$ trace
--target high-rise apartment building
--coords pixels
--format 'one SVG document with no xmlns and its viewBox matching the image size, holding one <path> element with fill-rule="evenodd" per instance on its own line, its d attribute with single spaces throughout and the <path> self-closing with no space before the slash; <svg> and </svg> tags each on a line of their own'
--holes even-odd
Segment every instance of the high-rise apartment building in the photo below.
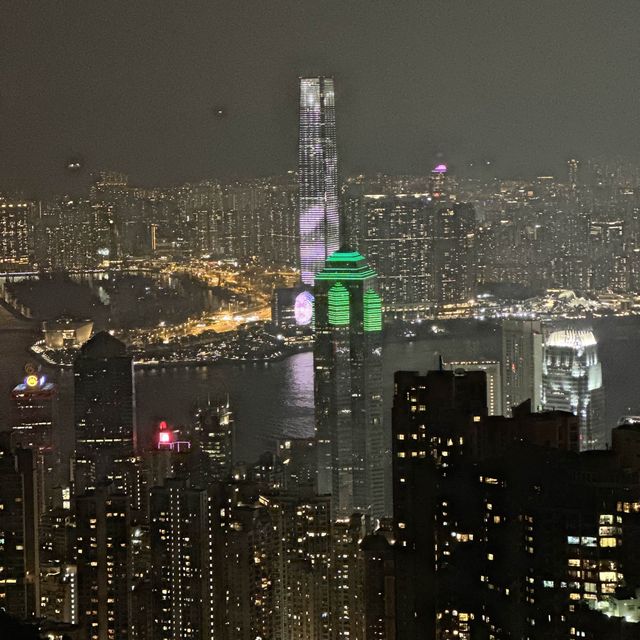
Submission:
<svg viewBox="0 0 640 640">
<path fill-rule="evenodd" d="M 587 329 L 565 329 L 551 332 L 544 345 L 542 402 L 545 409 L 552 409 L 570 412 L 578 416 L 580 423 L 579 446 L 581 451 L 593 449 L 602 449 L 610 443 L 609 433 L 606 428 L 604 406 L 604 394 L 601 365 L 598 358 L 597 342 L 592 331 Z"/>
<path fill-rule="evenodd" d="M 257 638 L 276 638 L 275 629 L 278 625 L 276 611 L 282 611 L 275 603 L 275 592 L 278 587 L 279 547 L 280 540 L 265 500 L 258 500 L 251 490 L 241 484 L 228 483 L 216 486 L 212 492 L 214 507 L 211 512 L 213 525 L 213 594 L 215 629 L 214 638 L 222 640 L 253 640 Z"/>
<path fill-rule="evenodd" d="M 0 197 L 0 272 L 25 269 L 33 258 L 34 248 L 33 229 L 37 215 L 37 206 L 34 202 L 24 201 L 20 199 Z"/>
<path fill-rule="evenodd" d="M 436 205 L 433 215 L 433 269 L 435 301 L 439 304 L 459 303 L 468 300 L 473 291 L 473 273 L 472 250 L 474 245 L 476 226 L 475 211 L 472 205 L 467 203 Z"/>
<path fill-rule="evenodd" d="M 292 491 L 298 488 L 315 486 L 317 478 L 317 442 L 315 438 L 288 438 L 278 442 L 278 455 L 282 461 L 284 471 L 283 476 L 283 490 Z"/>
<path fill-rule="evenodd" d="M 132 356 L 127 355 L 124 344 L 106 332 L 100 332 L 83 345 L 74 363 L 76 451 L 75 470 L 76 494 L 81 493 L 108 479 L 114 481 L 119 489 L 131 496 L 133 491 L 130 464 L 134 451 L 135 423 L 135 405 Z"/>
<path fill-rule="evenodd" d="M 151 488 L 150 508 L 151 569 L 154 635 L 154 640 L 208 640 L 214 638 L 213 605 L 213 547 L 210 517 L 210 501 L 206 490 L 190 487 L 187 480 L 169 477 L 163 485 Z"/>
<path fill-rule="evenodd" d="M 131 589 L 130 516 L 128 496 L 114 492 L 113 485 L 102 484 L 75 498 L 76 518 L 76 550 L 78 581 L 78 607 L 79 619 L 85 630 L 87 640 L 111 640 L 128 638 L 131 612 L 130 603 Z"/>
<path fill-rule="evenodd" d="M 378 517 L 384 516 L 389 506 L 386 474 L 389 444 L 383 422 L 382 403 L 382 320 L 381 299 L 377 289 L 376 274 L 360 253 L 342 249 L 329 256 L 324 269 L 316 276 L 315 295 L 315 316 L 316 338 L 314 353 L 316 432 L 318 443 L 318 489 L 321 494 L 332 494 L 334 515 L 347 517 L 356 511 Z"/>
<path fill-rule="evenodd" d="M 195 185 L 186 185 L 179 190 L 178 206 L 184 217 L 183 221 L 175 231 L 185 237 L 193 236 L 196 248 L 200 253 L 221 258 L 243 259 L 257 258 L 265 264 L 294 265 L 299 260 L 297 239 L 298 235 L 297 186 L 294 171 L 282 177 L 235 181 L 225 184 L 206 182 Z"/>
<path fill-rule="evenodd" d="M 462 502 L 456 504 L 447 490 L 442 490 L 434 460 L 438 460 L 446 470 L 457 462 L 470 444 L 468 434 L 487 416 L 485 372 L 479 371 L 460 373 L 444 371 L 430 371 L 426 376 L 413 372 L 396 372 L 394 380 L 393 428 L 393 511 L 395 547 L 395 610 L 398 638 L 416 639 L 447 636 L 435 635 L 437 615 L 456 610 L 456 615 L 468 613 L 467 594 L 452 603 L 447 588 L 437 589 L 437 570 L 445 571 L 453 549 L 470 536 L 465 524 L 469 516 Z"/>
<path fill-rule="evenodd" d="M 299 203 L 300 259 L 301 278 L 303 283 L 313 286 L 315 276 L 323 267 L 326 259 L 338 249 L 340 236 L 337 179 L 337 162 L 334 82 L 332 78 L 322 77 L 300 78 L 299 135 Z"/>
<path fill-rule="evenodd" d="M 431 199 L 425 194 L 399 194 L 395 195 L 362 195 L 364 231 L 360 247 L 378 274 L 378 282 L 385 312 L 399 314 L 414 313 L 425 309 L 433 298 L 433 285 L 432 262 L 433 249 L 430 224 L 432 213 Z"/>
<path fill-rule="evenodd" d="M 532 411 L 538 411 L 542 405 L 542 350 L 543 338 L 540 320 L 527 320 L 505 319 L 502 325 L 502 363 L 503 407 L 505 415 L 511 415 L 512 408 L 527 400 L 531 401 Z"/>
<path fill-rule="evenodd" d="M 364 602 L 364 637 L 379 640 L 395 640 L 400 637 L 396 635 L 397 622 L 396 618 L 395 557 L 395 552 L 391 533 L 378 529 L 375 533 L 367 535 L 361 543 L 361 550 L 364 556 L 363 594 Z"/>
<path fill-rule="evenodd" d="M 75 199 L 65 197 L 44 204 L 35 227 L 35 256 L 39 267 L 64 270 L 78 268 L 94 268 L 102 258 L 98 256 L 94 246 L 94 212 L 89 201 L 85 199 Z"/>
<path fill-rule="evenodd" d="M 268 506 L 275 532 L 277 565 L 274 570 L 274 593 L 275 623 L 272 636 L 273 640 L 332 640 L 331 597 L 332 569 L 331 545 L 332 517 L 329 496 L 316 496 L 311 488 L 304 488 L 297 492 L 264 496 L 259 500 Z"/>
<path fill-rule="evenodd" d="M 42 567 L 40 582 L 40 615 L 49 621 L 74 625 L 78 623 L 77 598 L 77 568 L 75 564 L 69 564 L 57 565 L 49 564 Z"/>
<path fill-rule="evenodd" d="M 350 518 L 339 519 L 332 524 L 332 578 L 331 582 L 332 588 L 331 603 L 333 636 L 334 640 L 346 640 L 365 637 L 365 609 L 364 586 L 365 557 L 360 545 L 369 527 L 365 515 L 355 514 Z"/>
</svg>

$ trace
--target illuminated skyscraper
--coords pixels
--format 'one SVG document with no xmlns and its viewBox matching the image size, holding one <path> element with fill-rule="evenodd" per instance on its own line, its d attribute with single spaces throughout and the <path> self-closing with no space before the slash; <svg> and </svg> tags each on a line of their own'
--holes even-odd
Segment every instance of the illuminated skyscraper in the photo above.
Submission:
<svg viewBox="0 0 640 640">
<path fill-rule="evenodd" d="M 23 381 L 14 388 L 11 394 L 11 418 L 12 446 L 39 448 L 52 448 L 52 429 L 56 407 L 57 393 L 56 385 L 47 380 L 46 376 L 38 374 L 35 369 L 28 367 L 28 371 Z"/>
<path fill-rule="evenodd" d="M 51 504 L 56 486 L 62 486 L 67 480 L 64 467 L 60 463 L 58 447 L 54 446 L 53 427 L 57 410 L 57 386 L 38 372 L 30 364 L 25 369 L 27 374 L 22 382 L 15 387 L 11 394 L 11 416 L 10 420 L 11 436 L 11 447 L 33 448 L 33 461 L 36 471 L 37 482 L 36 491 L 40 513 L 44 514 Z"/>
<path fill-rule="evenodd" d="M 593 332 L 589 330 L 558 330 L 550 334 L 544 345 L 542 401 L 544 408 L 571 412 L 579 417 L 579 446 L 581 451 L 593 449 L 603 449 L 609 442 L 609 434 L 606 428 L 604 410 L 604 392 L 602 384 L 602 372 L 597 352 L 597 343 Z"/>
<path fill-rule="evenodd" d="M 429 182 L 430 184 L 430 192 L 435 199 L 440 199 L 445 197 L 445 190 L 448 168 L 446 164 L 442 163 L 439 163 L 432 169 Z"/>
<path fill-rule="evenodd" d="M 154 446 L 144 451 L 142 455 L 144 480 L 147 488 L 162 486 L 168 478 L 180 477 L 190 478 L 195 466 L 193 452 L 190 441 L 181 438 L 179 433 L 168 425 L 166 421 L 160 421 L 154 440 Z M 147 500 L 149 496 L 149 491 L 143 491 L 143 500 Z"/>
<path fill-rule="evenodd" d="M 378 517 L 385 515 L 389 509 L 386 473 L 388 469 L 387 458 L 390 445 L 383 423 L 382 404 L 382 322 L 381 299 L 378 293 L 376 275 L 361 254 L 342 248 L 327 259 L 325 268 L 316 276 L 315 324 L 316 338 L 314 353 L 316 424 L 318 443 L 318 488 L 320 493 L 332 494 L 334 515 L 348 517 L 356 511 Z"/>
<path fill-rule="evenodd" d="M 337 165 L 334 82 L 331 77 L 300 78 L 299 147 L 299 201 L 300 257 L 301 278 L 304 284 L 313 285 L 315 275 L 323 268 L 325 260 L 339 248 L 339 221 L 337 179 Z"/>
<path fill-rule="evenodd" d="M 33 226 L 37 213 L 37 207 L 35 203 L 31 202 L 0 197 L 0 271 L 7 271 L 23 269 L 28 265 L 33 256 Z"/>
</svg>

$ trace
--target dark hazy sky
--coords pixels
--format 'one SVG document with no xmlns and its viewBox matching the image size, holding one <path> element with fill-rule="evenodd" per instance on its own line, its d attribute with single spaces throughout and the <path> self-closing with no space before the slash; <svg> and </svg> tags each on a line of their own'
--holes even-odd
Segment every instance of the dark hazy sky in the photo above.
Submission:
<svg viewBox="0 0 640 640">
<path fill-rule="evenodd" d="M 491 157 L 502 175 L 558 170 L 569 155 L 622 154 L 636 157 L 640 135 L 640 0 L 294 0 L 0 0 L 0 188 L 10 186 L 41 192 L 74 188 L 83 178 L 65 173 L 65 160 L 79 154 L 84 160 L 85 172 L 106 167 L 126 170 L 137 184 L 164 184 L 213 176 L 270 174 L 296 167 L 297 76 L 307 74 L 333 74 L 337 80 L 338 140 L 341 171 L 425 172 L 439 150 L 458 164 L 469 158 Z M 225 117 L 215 117 L 214 108 L 224 107 Z"/>
</svg>

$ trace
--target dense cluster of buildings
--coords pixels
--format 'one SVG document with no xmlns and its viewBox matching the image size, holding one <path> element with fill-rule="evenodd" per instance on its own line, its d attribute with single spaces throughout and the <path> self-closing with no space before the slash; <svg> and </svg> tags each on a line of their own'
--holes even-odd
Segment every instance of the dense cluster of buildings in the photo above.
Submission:
<svg viewBox="0 0 640 640">
<path fill-rule="evenodd" d="M 633 224 L 604 224 L 617 208 L 600 208 L 597 222 L 583 197 L 612 204 L 624 196 L 609 173 L 597 189 L 583 189 L 575 161 L 568 186 L 541 179 L 534 184 L 505 186 L 473 208 L 464 183 L 452 181 L 444 164 L 436 166 L 421 190 L 410 180 L 351 181 L 343 191 L 344 224 L 339 228 L 334 84 L 330 78 L 302 78 L 298 186 L 288 179 L 222 186 L 210 183 L 177 189 L 171 198 L 129 188 L 123 176 L 102 175 L 87 201 L 50 209 L 28 203 L 19 210 L 38 214 L 33 234 L 50 229 L 49 246 L 67 236 L 42 222 L 49 217 L 83 210 L 88 225 L 69 235 L 70 247 L 33 260 L 56 269 L 53 260 L 119 260 L 138 252 L 170 251 L 294 263 L 299 250 L 301 284 L 277 293 L 287 304 L 273 306 L 287 321 L 314 328 L 315 437 L 283 440 L 250 465 L 236 459 L 234 417 L 228 398 L 199 405 L 190 424 L 178 429 L 159 421 L 152 442 L 143 441 L 137 427 L 132 355 L 110 333 L 100 332 L 82 345 L 74 362 L 74 443 L 67 450 L 56 438 L 57 387 L 32 368 L 11 395 L 14 412 L 0 443 L 0 608 L 17 618 L 36 621 L 51 640 L 301 640 L 592 639 L 638 637 L 640 626 L 640 567 L 635 549 L 640 541 L 640 424 L 632 420 L 612 430 L 605 422 L 602 377 L 595 336 L 587 325 L 545 325 L 538 320 L 508 319 L 502 325 L 502 360 L 445 362 L 425 375 L 408 370 L 395 373 L 392 416 L 383 414 L 383 312 L 414 313 L 431 304 L 456 304 L 490 281 L 533 285 L 578 274 L 577 254 L 604 280 L 583 282 L 610 289 L 618 276 L 612 241 L 623 253 L 633 247 Z M 24 265 L 39 251 L 13 213 L 10 222 L 27 244 Z M 551 259 L 571 261 L 571 275 L 556 265 L 545 271 Z M 87 238 L 80 259 L 77 253 L 77 237 Z"/>
<path fill-rule="evenodd" d="M 640 203 L 634 173 L 627 165 L 571 161 L 567 179 L 544 177 L 528 180 L 465 179 L 441 163 L 427 176 L 352 176 L 340 188 L 336 176 L 335 115 L 333 80 L 310 78 L 301 90 L 300 171 L 281 176 L 240 181 L 208 181 L 169 188 L 142 189 L 130 185 L 127 176 L 113 172 L 99 172 L 86 196 L 66 196 L 40 202 L 8 195 L 0 198 L 0 271 L 11 272 L 38 269 L 88 269 L 143 257 L 213 258 L 301 267 L 303 284 L 312 285 L 312 276 L 339 245 L 339 237 L 367 257 L 379 276 L 385 312 L 394 317 L 415 317 L 436 306 L 462 303 L 500 283 L 532 292 L 552 288 L 629 294 L 640 292 Z"/>
<path fill-rule="evenodd" d="M 580 453 L 580 418 L 566 411 L 532 412 L 528 401 L 514 408 L 511 418 L 488 416 L 484 373 L 439 370 L 423 375 L 413 372 L 396 373 L 393 415 L 393 543 L 380 544 L 381 552 L 396 573 L 382 597 L 393 603 L 396 635 L 378 636 L 400 638 L 637 638 L 640 619 L 639 580 L 635 555 L 638 509 L 638 469 L 629 452 L 637 451 L 639 432 L 636 424 L 614 428 L 612 449 Z"/>
<path fill-rule="evenodd" d="M 165 189 L 141 189 L 129 185 L 127 176 L 105 170 L 93 176 L 93 183 L 86 197 L 62 196 L 43 202 L 36 202 L 9 196 L 0 199 L 0 254 L 4 257 L 0 266 L 3 272 L 23 271 L 28 269 L 63 270 L 91 269 L 104 264 L 119 264 L 129 259 L 153 256 L 201 257 L 208 256 L 218 259 L 245 260 L 263 256 L 268 264 L 295 264 L 298 247 L 297 220 L 297 187 L 294 174 L 276 178 L 223 183 L 211 181 Z"/>
<path fill-rule="evenodd" d="M 590 163 L 589 167 L 578 166 L 579 183 L 548 178 L 514 181 L 464 179 L 442 168 L 435 183 L 433 177 L 351 177 L 340 190 L 330 172 L 328 185 L 306 178 L 310 172 L 242 181 L 209 181 L 172 188 L 141 189 L 130 185 L 126 176 L 112 172 L 98 173 L 87 197 L 61 197 L 41 202 L 10 196 L 0 197 L 0 270 L 8 272 L 32 269 L 86 269 L 136 258 L 153 256 L 204 257 L 295 266 L 301 259 L 316 269 L 339 244 L 338 204 L 342 212 L 342 238 L 368 258 L 379 275 L 385 310 L 396 316 L 418 315 L 434 305 L 464 302 L 489 286 L 504 282 L 531 290 L 552 288 L 625 293 L 640 292 L 640 200 L 629 172 L 622 167 Z M 304 156 L 304 150 L 312 149 L 318 134 L 310 133 L 306 145 L 301 145 L 301 166 L 314 167 L 313 158 Z M 326 226 L 331 237 L 325 248 L 318 240 L 318 230 Z M 303 282 L 310 284 L 311 266 L 304 266 Z M 314 123 L 313 116 L 306 112 L 307 130 Z M 333 106 L 321 113 L 334 114 Z M 305 91 L 320 91 L 310 85 Z"/>
<path fill-rule="evenodd" d="M 606 434 L 611 448 L 599 446 L 596 415 L 588 410 L 603 393 L 589 388 L 599 376 L 592 332 L 552 330 L 543 348 L 534 323 L 505 327 L 505 354 L 524 353 L 543 362 L 531 371 L 526 361 L 513 360 L 507 372 L 496 362 L 453 362 L 427 374 L 396 372 L 391 421 L 382 413 L 382 315 L 374 273 L 359 253 L 337 251 L 319 274 L 315 300 L 318 337 L 314 356 L 317 433 L 313 439 L 286 439 L 251 465 L 237 462 L 233 414 L 228 399 L 199 405 L 190 425 L 178 430 L 160 421 L 150 443 L 137 439 L 132 362 L 123 345 L 107 333 L 99 333 L 82 347 L 75 361 L 74 444 L 68 460 L 56 436 L 57 387 L 31 368 L 12 393 L 11 429 L 4 433 L 0 459 L 1 603 L 14 616 L 38 621 L 51 638 L 109 639 L 244 638 L 320 639 L 507 638 L 634 638 L 640 623 L 640 572 L 635 553 L 640 513 L 640 427 L 633 419 Z M 540 380 L 543 407 L 536 411 L 526 393 Z M 508 417 L 498 408 L 509 390 Z"/>
</svg>

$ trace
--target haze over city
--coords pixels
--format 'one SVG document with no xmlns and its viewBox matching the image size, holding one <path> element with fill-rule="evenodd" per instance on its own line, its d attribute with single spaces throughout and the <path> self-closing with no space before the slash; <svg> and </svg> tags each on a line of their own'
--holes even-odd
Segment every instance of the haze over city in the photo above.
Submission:
<svg viewBox="0 0 640 640">
<path fill-rule="evenodd" d="M 613 2 L 513 2 L 506 0 L 479 2 L 382 1 L 256 2 L 144 0 L 102 3 L 71 0 L 63 2 L 4 2 L 1 11 L 2 63 L 0 67 L 0 187 L 21 189 L 35 196 L 78 190 L 89 172 L 108 167 L 129 173 L 136 184 L 158 186 L 215 177 L 271 175 L 296 168 L 296 76 L 328 73 L 337 77 L 340 102 L 338 125 L 342 175 L 364 172 L 425 173 L 440 152 L 461 172 L 467 162 L 492 162 L 499 177 L 529 176 L 559 172 L 569 157 L 626 156 L 637 159 L 639 85 L 636 72 L 640 59 L 636 27 L 640 18 L 640 6 L 633 0 Z M 70 174 L 65 165 L 78 157 L 84 171 Z"/>
</svg>

